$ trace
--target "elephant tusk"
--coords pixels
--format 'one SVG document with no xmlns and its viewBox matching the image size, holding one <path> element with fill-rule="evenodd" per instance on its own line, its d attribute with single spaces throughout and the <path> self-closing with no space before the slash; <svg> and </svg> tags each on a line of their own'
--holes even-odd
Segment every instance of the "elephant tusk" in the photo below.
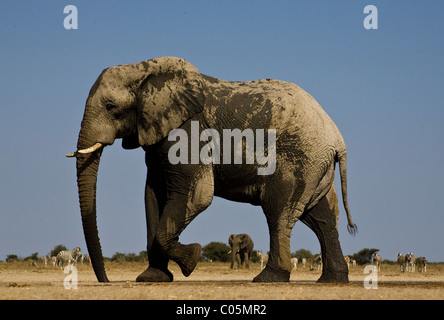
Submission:
<svg viewBox="0 0 444 320">
<path fill-rule="evenodd" d="M 97 143 L 93 145 L 93 146 L 86 149 L 78 150 L 77 152 L 82 154 L 86 154 L 91 153 L 97 150 L 103 146 L 103 144 L 101 143 Z"/>
<path fill-rule="evenodd" d="M 97 143 L 92 146 L 88 148 L 76 151 L 77 152 L 70 153 L 65 156 L 68 157 L 75 157 L 77 153 L 84 154 L 86 154 L 94 152 L 100 148 L 104 146 L 103 145 L 102 143 Z"/>
</svg>

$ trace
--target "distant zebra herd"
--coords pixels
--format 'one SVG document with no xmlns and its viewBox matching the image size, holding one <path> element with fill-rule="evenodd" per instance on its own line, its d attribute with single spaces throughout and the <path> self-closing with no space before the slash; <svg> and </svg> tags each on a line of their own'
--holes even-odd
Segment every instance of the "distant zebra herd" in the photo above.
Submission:
<svg viewBox="0 0 444 320">
<path fill-rule="evenodd" d="M 427 263 L 427 259 L 424 257 L 415 258 L 411 251 L 405 255 L 398 253 L 397 261 L 400 267 L 401 273 L 408 272 L 414 272 L 416 265 L 418 268 L 418 272 L 426 272 Z M 373 264 L 377 267 L 380 272 L 382 259 L 380 255 L 376 253 L 372 253 L 371 260 Z"/>
<path fill-rule="evenodd" d="M 45 256 L 40 256 L 37 262 L 45 266 L 45 268 L 48 264 L 52 263 L 53 267 L 59 266 L 63 269 L 63 265 L 74 265 L 78 263 L 78 262 L 90 264 L 91 263 L 90 258 L 88 254 L 82 254 L 81 250 L 78 246 L 71 251 L 65 250 L 60 251 L 56 256 L 52 256 L 49 253 Z M 32 261 L 29 266 L 37 266 L 36 261 Z"/>
<path fill-rule="evenodd" d="M 317 270 L 321 270 L 322 268 L 322 261 L 321 254 L 319 253 L 314 256 L 312 263 L 309 267 L 310 271 Z M 261 266 L 261 270 L 264 269 L 268 261 L 268 254 L 264 254 L 260 251 L 258 249 L 257 253 L 258 257 L 259 257 Z M 291 270 L 292 272 L 296 270 L 297 270 L 299 261 L 299 259 L 295 257 L 291 259 Z M 304 269 L 306 267 L 307 259 L 302 257 L 301 262 L 301 263 Z"/>
<path fill-rule="evenodd" d="M 417 265 L 417 272 L 426 272 L 427 263 L 427 259 L 424 257 L 415 258 L 413 254 L 410 252 L 405 255 L 405 256 L 398 252 L 398 257 L 397 261 L 400 266 L 400 272 L 414 272 Z M 380 271 L 381 267 L 382 260 L 381 255 L 376 253 L 372 253 L 371 260 L 372 264 L 376 266 L 377 270 Z M 351 259 L 349 256 L 344 256 L 345 261 L 348 267 L 352 266 L 356 266 L 356 260 Z M 318 270 L 322 269 L 322 260 L 320 254 L 319 254 L 316 260 L 318 261 Z"/>
<path fill-rule="evenodd" d="M 398 253 L 398 257 L 397 261 L 400 266 L 400 271 L 403 272 L 414 272 L 415 270 L 416 265 L 418 269 L 418 272 L 426 272 L 426 267 L 427 261 L 425 257 L 423 257 L 415 258 L 413 254 L 410 252 L 405 255 L 405 256 L 400 253 Z"/>
</svg>

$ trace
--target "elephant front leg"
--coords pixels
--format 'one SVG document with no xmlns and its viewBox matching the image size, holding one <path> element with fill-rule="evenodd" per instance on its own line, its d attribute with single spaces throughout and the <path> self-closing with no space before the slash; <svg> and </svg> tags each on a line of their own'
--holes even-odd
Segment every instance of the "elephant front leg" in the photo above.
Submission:
<svg viewBox="0 0 444 320">
<path fill-rule="evenodd" d="M 181 233 L 194 218 L 211 204 L 214 190 L 213 178 L 212 173 L 209 169 L 198 173 L 185 191 L 179 190 L 170 193 L 157 228 L 156 238 L 160 249 L 163 255 L 176 262 L 179 266 L 184 276 L 189 276 L 196 266 L 201 256 L 201 246 L 196 243 L 185 245 L 180 243 L 178 240 Z"/>
<path fill-rule="evenodd" d="M 197 243 L 188 244 L 186 245 L 182 244 L 178 241 L 180 233 L 183 231 L 188 224 L 199 212 L 195 211 L 191 212 L 183 202 L 184 200 L 179 198 L 179 199 L 169 202 L 166 206 L 159 224 L 159 226 L 156 237 L 159 244 L 159 247 L 163 255 L 176 262 L 179 266 L 184 276 L 189 276 L 196 266 L 201 255 L 201 246 Z"/>
<path fill-rule="evenodd" d="M 248 252 L 245 252 L 244 254 L 245 268 L 248 269 L 249 269 L 249 259 Z"/>
<path fill-rule="evenodd" d="M 168 263 L 169 259 L 164 256 L 160 251 L 158 247 L 157 243 L 154 243 L 151 250 L 148 254 L 148 258 L 149 264 L 148 268 L 141 274 L 136 278 L 136 282 L 169 282 L 173 281 L 173 277 L 172 273 L 168 269 Z"/>
<path fill-rule="evenodd" d="M 151 169 L 148 176 L 145 191 L 145 205 L 147 228 L 147 250 L 149 267 L 141 274 L 136 279 L 137 282 L 169 282 L 173 281 L 173 275 L 168 269 L 168 263 L 169 259 L 163 255 L 155 236 L 158 226 L 160 218 L 160 212 L 162 212 L 166 201 L 166 189 L 164 184 L 162 183 L 163 179 L 160 175 L 162 174 L 160 170 Z"/>
</svg>

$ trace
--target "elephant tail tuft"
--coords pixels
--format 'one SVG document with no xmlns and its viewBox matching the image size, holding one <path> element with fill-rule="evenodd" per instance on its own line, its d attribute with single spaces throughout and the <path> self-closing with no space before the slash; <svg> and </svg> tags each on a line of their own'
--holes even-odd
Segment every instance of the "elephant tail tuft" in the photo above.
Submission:
<svg viewBox="0 0 444 320">
<path fill-rule="evenodd" d="M 345 151 L 341 154 L 337 153 L 339 154 L 337 156 L 339 164 L 340 177 L 341 181 L 341 185 L 343 204 L 347 215 L 348 225 L 347 224 L 347 229 L 350 234 L 354 235 L 357 233 L 358 229 L 357 225 L 352 221 L 351 215 L 348 203 L 347 190 L 347 165 L 346 151 Z"/>
</svg>

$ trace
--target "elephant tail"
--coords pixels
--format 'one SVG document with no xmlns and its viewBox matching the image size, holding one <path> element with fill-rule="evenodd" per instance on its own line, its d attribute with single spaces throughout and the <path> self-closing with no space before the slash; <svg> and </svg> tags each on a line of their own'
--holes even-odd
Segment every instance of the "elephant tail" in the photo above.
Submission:
<svg viewBox="0 0 444 320">
<path fill-rule="evenodd" d="M 338 152 L 337 156 L 339 164 L 340 177 L 341 181 L 341 187 L 343 203 L 347 216 L 348 223 L 347 228 L 350 234 L 354 235 L 357 233 L 358 229 L 357 225 L 352 221 L 351 215 L 348 203 L 347 190 L 347 164 L 346 151 L 344 151 L 344 152 L 340 154 Z"/>
</svg>

